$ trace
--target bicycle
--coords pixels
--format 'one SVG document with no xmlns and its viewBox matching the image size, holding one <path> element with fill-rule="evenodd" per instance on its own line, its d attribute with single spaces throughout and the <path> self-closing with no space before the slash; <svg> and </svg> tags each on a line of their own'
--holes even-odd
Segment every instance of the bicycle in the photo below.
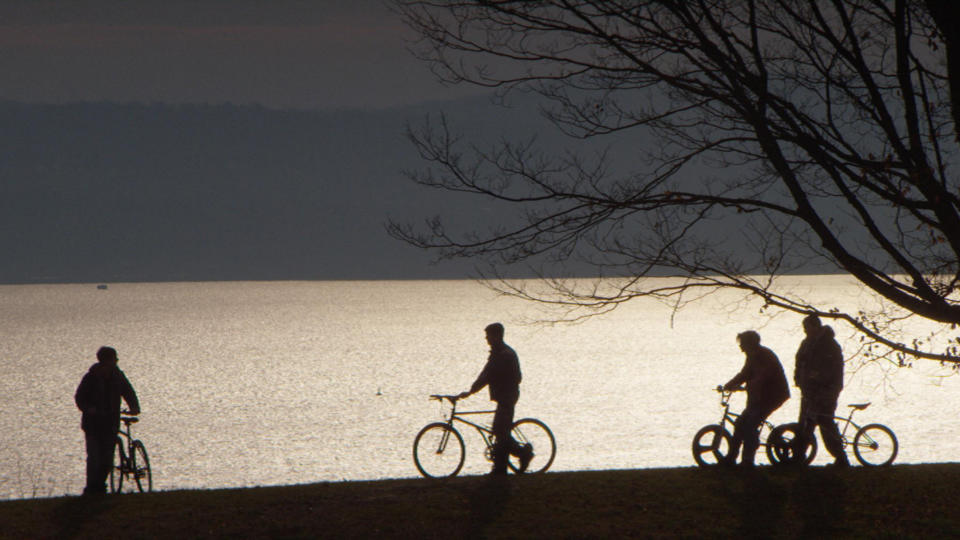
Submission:
<svg viewBox="0 0 960 540">
<path fill-rule="evenodd" d="M 146 449 L 142 441 L 133 438 L 131 431 L 131 426 L 139 421 L 138 416 L 130 415 L 129 411 L 122 411 L 121 421 L 123 426 L 118 433 L 116 444 L 116 454 L 114 464 L 110 471 L 110 493 L 122 493 L 125 479 L 129 479 L 128 485 L 131 492 L 134 482 L 139 492 L 152 491 L 152 473 Z"/>
<path fill-rule="evenodd" d="M 706 425 L 695 434 L 692 445 L 693 458 L 699 467 L 710 467 L 718 465 L 730 454 L 733 427 L 740 414 L 730 411 L 729 401 L 733 393 L 742 389 L 726 390 L 719 386 L 714 389 L 719 393 L 723 412 L 719 423 Z M 771 422 L 764 420 L 760 426 L 760 446 L 764 447 L 767 457 L 771 464 L 777 465 L 781 464 L 783 452 L 777 453 L 766 441 L 775 430 Z M 764 433 L 769 434 L 765 439 Z"/>
<path fill-rule="evenodd" d="M 493 462 L 494 435 L 491 427 L 469 420 L 465 416 L 494 414 L 494 410 L 476 411 L 456 411 L 458 396 L 446 395 L 431 395 L 430 399 L 440 401 L 442 406 L 444 400 L 450 401 L 451 409 L 444 422 L 435 422 L 427 425 L 416 435 L 413 446 L 413 456 L 416 467 L 423 476 L 430 478 L 446 478 L 456 476 L 462 468 L 465 460 L 465 446 L 463 437 L 454 426 L 455 421 L 473 428 L 480 434 L 485 446 L 484 456 L 489 461 Z M 533 456 L 524 468 L 519 456 L 511 453 L 508 460 L 508 468 L 515 473 L 541 473 L 547 470 L 553 462 L 556 454 L 556 445 L 554 435 L 544 422 L 533 418 L 523 418 L 514 422 L 511 431 L 512 438 L 521 446 L 529 445 Z"/>
<path fill-rule="evenodd" d="M 852 421 L 855 412 L 864 410 L 872 403 L 849 404 L 850 412 L 847 417 L 833 416 L 834 421 L 843 423 L 841 434 L 844 450 L 852 445 L 855 458 L 864 466 L 889 466 L 897 456 L 899 446 L 898 441 L 893 431 L 885 425 L 874 423 L 861 426 Z M 795 441 L 801 425 L 797 422 L 779 426 L 771 432 L 768 440 L 781 461 L 786 464 L 798 462 Z M 809 464 L 815 456 L 817 451 L 816 437 L 811 437 L 807 447 L 804 451 L 809 453 L 803 461 L 804 465 Z M 846 435 L 851 426 L 856 430 L 852 440 Z"/>
</svg>

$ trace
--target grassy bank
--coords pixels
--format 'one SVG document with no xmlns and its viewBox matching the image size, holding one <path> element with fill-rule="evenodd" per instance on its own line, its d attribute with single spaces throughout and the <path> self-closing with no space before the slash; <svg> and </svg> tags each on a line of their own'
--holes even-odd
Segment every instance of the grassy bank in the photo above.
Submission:
<svg viewBox="0 0 960 540">
<path fill-rule="evenodd" d="M 406 480 L 331 483 L 269 488 L 161 492 L 88 500 L 77 497 L 0 502 L 0 538 L 194 538 L 198 537 L 271 538 L 303 537 L 492 538 L 709 537 L 740 536 L 786 538 L 813 537 L 896 537 L 935 538 L 960 536 L 960 517 L 955 500 L 960 481 L 960 464 L 932 464 L 873 469 L 857 467 L 844 470 L 817 468 L 800 471 L 778 471 L 765 466 L 754 471 L 706 470 L 690 468 L 558 473 L 493 481 L 484 477 L 459 478 L 449 481 Z"/>
</svg>

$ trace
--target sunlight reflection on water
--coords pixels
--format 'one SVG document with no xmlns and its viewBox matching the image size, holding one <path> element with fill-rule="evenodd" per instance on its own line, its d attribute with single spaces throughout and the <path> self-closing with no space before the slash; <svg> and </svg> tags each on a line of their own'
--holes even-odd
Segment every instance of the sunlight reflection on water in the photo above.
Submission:
<svg viewBox="0 0 960 540">
<path fill-rule="evenodd" d="M 558 455 L 551 470 L 693 466 L 689 442 L 698 428 L 719 419 L 718 397 L 711 389 L 730 378 L 743 364 L 734 335 L 753 327 L 780 357 L 792 380 L 793 355 L 801 338 L 799 316 L 760 314 L 758 305 L 736 303 L 736 295 L 716 295 L 673 315 L 666 305 L 637 300 L 610 314 L 575 325 L 532 325 L 519 322 L 542 315 L 531 304 L 498 296 L 473 281 L 428 282 L 271 282 L 112 284 L 107 291 L 88 285 L 0 286 L 6 333 L 0 349 L 8 373 L 0 382 L 5 402 L 0 417 L 6 443 L 0 451 L 0 499 L 78 493 L 83 487 L 84 451 L 72 394 L 100 344 L 118 348 L 121 365 L 137 389 L 145 412 L 135 432 L 147 443 L 158 489 L 231 487 L 416 476 L 410 453 L 413 438 L 422 425 L 440 418 L 440 409 L 428 394 L 460 392 L 470 385 L 486 358 L 483 326 L 496 319 L 506 323 L 506 340 L 519 352 L 524 378 L 517 415 L 538 417 L 550 425 L 558 441 Z M 877 365 L 849 372 L 841 403 L 873 401 L 875 405 L 856 416 L 862 422 L 881 422 L 893 428 L 902 443 L 897 463 L 952 461 L 960 454 L 960 422 L 953 413 L 960 379 L 935 377 L 939 367 L 920 363 L 916 368 L 888 373 Z M 791 278 L 838 304 L 861 301 L 861 294 L 842 277 Z M 487 472 L 480 439 L 464 432 L 469 458 L 462 475 Z M 794 420 L 800 400 L 794 398 L 771 417 L 775 424 Z M 488 408 L 485 391 L 466 403 L 470 408 Z"/>
</svg>

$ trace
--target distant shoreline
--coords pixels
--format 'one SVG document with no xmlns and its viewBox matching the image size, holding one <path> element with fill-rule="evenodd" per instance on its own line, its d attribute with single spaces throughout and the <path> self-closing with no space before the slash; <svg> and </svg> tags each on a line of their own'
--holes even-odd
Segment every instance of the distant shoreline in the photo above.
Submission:
<svg viewBox="0 0 960 540">
<path fill-rule="evenodd" d="M 104 285 L 160 283 L 240 283 L 244 282 L 259 283 L 313 282 L 404 282 L 427 281 L 483 281 L 484 278 L 477 276 L 441 276 L 439 277 L 413 277 L 353 278 L 345 277 L 308 279 L 310 278 L 246 279 L 241 278 L 229 279 L 176 279 L 144 280 L 134 279 L 96 280 L 58 281 L 56 279 L 0 282 L 0 286 L 10 285 Z M 827 272 L 823 273 L 794 273 L 784 274 L 783 277 L 844 276 L 846 272 Z M 552 276 L 545 279 L 571 279 L 586 280 L 601 279 L 601 276 L 589 275 L 562 276 L 562 278 Z M 508 280 L 539 280 L 541 277 L 530 275 L 519 275 L 502 278 Z M 671 276 L 646 276 L 651 279 L 669 278 Z M 617 279 L 616 277 L 602 276 L 602 279 Z M 851 276 L 851 280 L 856 279 Z"/>
</svg>

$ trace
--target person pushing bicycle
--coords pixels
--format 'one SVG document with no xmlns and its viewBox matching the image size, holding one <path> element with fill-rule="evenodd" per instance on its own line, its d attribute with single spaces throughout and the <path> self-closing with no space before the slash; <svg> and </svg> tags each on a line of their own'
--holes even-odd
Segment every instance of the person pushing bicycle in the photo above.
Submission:
<svg viewBox="0 0 960 540">
<path fill-rule="evenodd" d="M 801 389 L 801 404 L 799 418 L 801 429 L 795 442 L 798 449 L 804 448 L 814 436 L 815 429 L 819 427 L 824 445 L 835 460 L 834 466 L 849 466 L 849 460 L 844 449 L 844 440 L 834 419 L 840 392 L 843 387 L 844 362 L 841 348 L 831 327 L 823 324 L 817 315 L 808 315 L 802 322 L 806 337 L 801 343 L 795 357 L 796 361 L 794 376 L 795 384 Z"/>
<path fill-rule="evenodd" d="M 81 427 L 84 432 L 87 457 L 86 466 L 86 485 L 83 492 L 85 496 L 106 494 L 106 480 L 113 466 L 114 448 L 117 443 L 117 434 L 119 430 L 121 398 L 126 402 L 131 414 L 136 415 L 140 413 L 140 407 L 136 392 L 124 373 L 117 367 L 118 359 L 117 351 L 111 347 L 101 347 L 96 354 L 98 362 L 92 365 L 81 381 L 75 393 L 75 403 L 82 413 Z"/>
<path fill-rule="evenodd" d="M 469 390 L 457 395 L 458 399 L 466 398 L 488 385 L 490 399 L 497 403 L 492 429 L 495 439 L 493 454 L 493 462 L 492 475 L 506 475 L 508 455 L 518 456 L 521 463 L 520 470 L 525 470 L 533 455 L 530 445 L 520 445 L 510 436 L 515 409 L 519 396 L 519 386 L 522 378 L 517 353 L 504 342 L 504 326 L 500 323 L 492 323 L 485 328 L 486 339 L 490 347 L 490 352 L 485 366 Z"/>
</svg>

